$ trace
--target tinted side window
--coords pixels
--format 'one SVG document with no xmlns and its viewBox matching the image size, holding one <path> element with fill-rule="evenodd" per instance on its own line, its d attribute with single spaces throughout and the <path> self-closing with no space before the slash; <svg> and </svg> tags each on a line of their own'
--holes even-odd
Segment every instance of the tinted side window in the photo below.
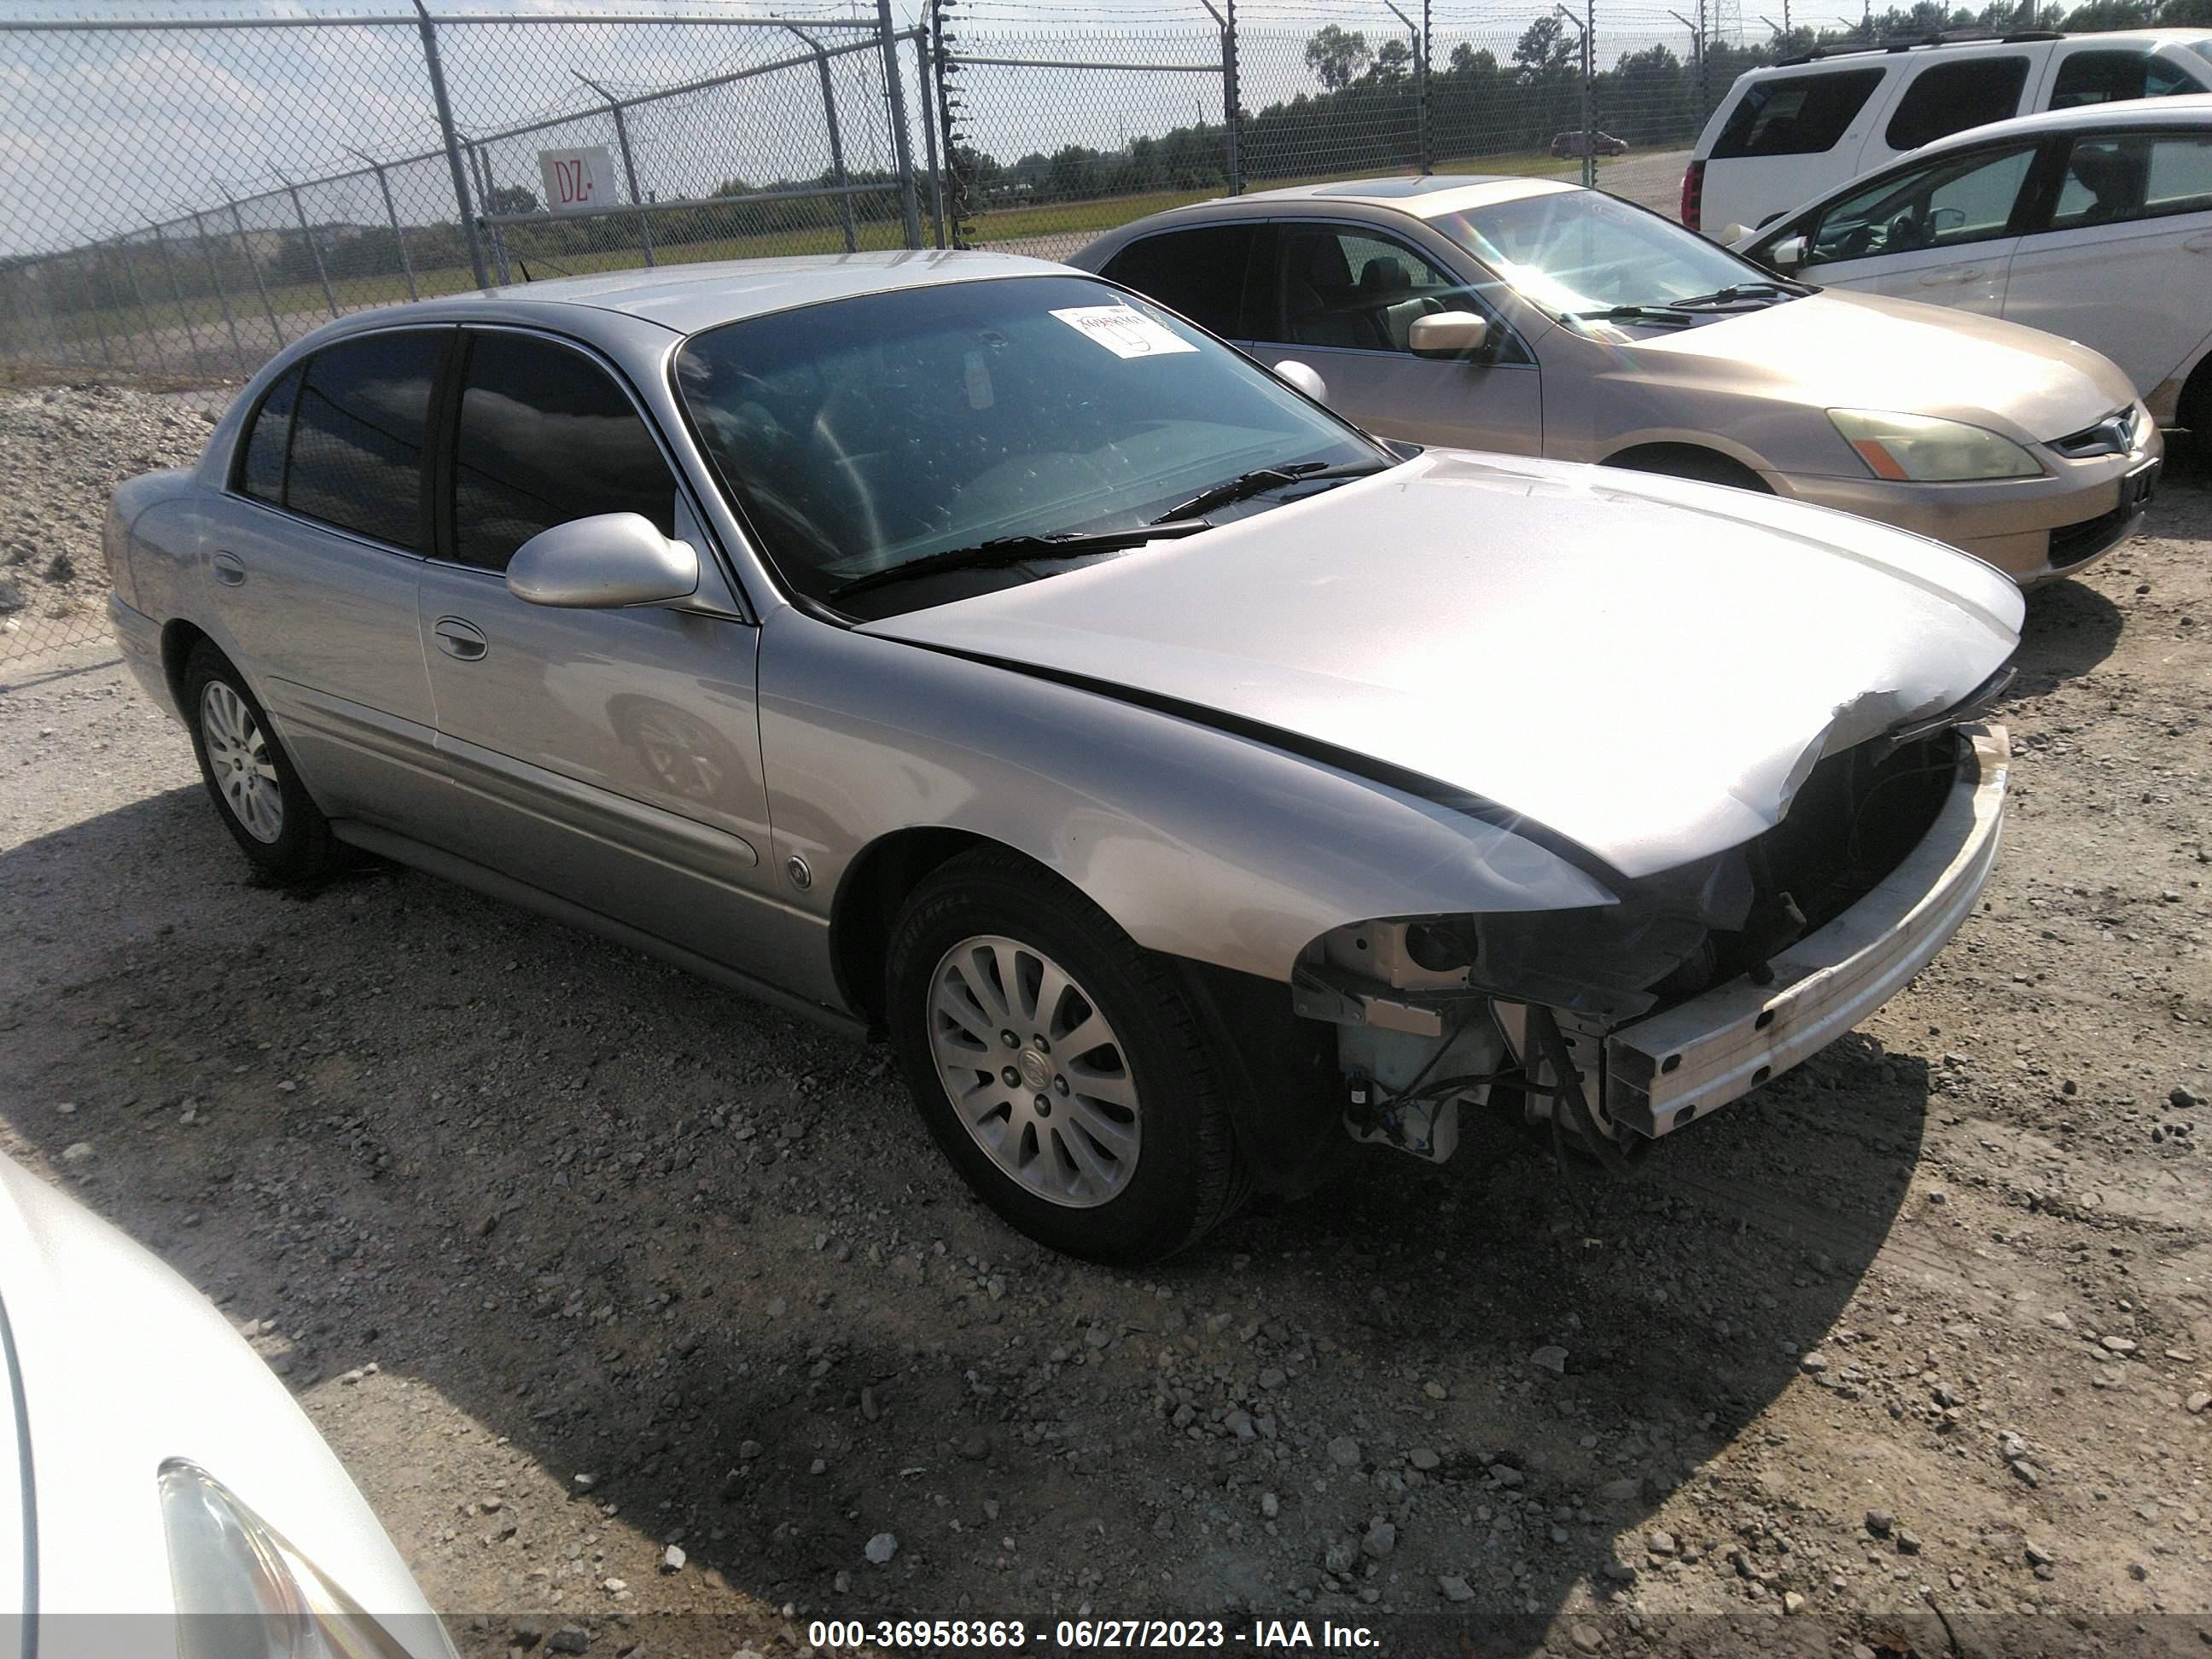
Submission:
<svg viewBox="0 0 2212 1659">
<path fill-rule="evenodd" d="M 469 349 L 458 425 L 453 499 L 455 556 L 465 563 L 501 571 L 521 543 L 551 526 L 595 514 L 631 511 L 649 519 L 665 534 L 673 534 L 676 483 L 651 434 L 629 399 L 604 370 L 578 351 L 528 336 L 488 333 L 477 337 Z"/>
<path fill-rule="evenodd" d="M 1906 88 L 1885 131 L 1885 141 L 1892 149 L 1911 149 L 1954 132 L 2010 117 L 2016 112 L 2030 64 L 2026 55 L 1929 64 Z"/>
<path fill-rule="evenodd" d="M 2050 228 L 2060 229 L 2109 222 L 2212 211 L 2212 137 L 2197 135 L 2144 134 L 2081 138 L 2073 145 Z"/>
<path fill-rule="evenodd" d="M 294 411 L 304 370 L 296 366 L 278 380 L 264 398 L 247 437 L 239 469 L 238 487 L 246 494 L 274 505 L 283 504 L 285 463 L 291 434 Z"/>
<path fill-rule="evenodd" d="M 1712 150 L 1712 159 L 1819 153 L 1832 149 L 1884 77 L 1885 69 L 1869 68 L 1774 79 L 1753 84 L 1730 115 Z"/>
<path fill-rule="evenodd" d="M 379 334 L 332 346 L 310 360 L 295 412 L 284 501 L 292 509 L 369 538 L 418 552 L 425 550 L 422 459 L 432 386 L 447 337 L 443 332 Z"/>
<path fill-rule="evenodd" d="M 2104 102 L 2194 93 L 2207 89 L 2184 70 L 2161 58 L 2140 51 L 2087 50 L 2075 52 L 2062 60 L 2054 85 L 2050 107 L 2061 109 Z"/>
<path fill-rule="evenodd" d="M 1148 237 L 1126 246 L 1110 260 L 1101 274 L 1161 302 L 1215 334 L 1231 338 L 1249 337 L 1249 329 L 1243 318 L 1244 286 L 1256 225 L 1232 225 L 1197 228 Z"/>
</svg>

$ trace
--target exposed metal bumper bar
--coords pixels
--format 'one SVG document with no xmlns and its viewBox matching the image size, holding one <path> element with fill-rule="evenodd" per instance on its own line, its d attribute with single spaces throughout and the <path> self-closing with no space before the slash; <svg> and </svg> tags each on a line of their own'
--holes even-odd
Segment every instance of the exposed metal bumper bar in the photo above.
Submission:
<svg viewBox="0 0 2212 1659">
<path fill-rule="evenodd" d="M 1648 1137 L 1659 1136 L 1711 1112 L 1826 1047 L 1895 994 L 1947 943 L 1972 912 L 1993 867 L 2001 836 L 2009 757 L 2008 734 L 1999 725 L 1962 726 L 1960 776 L 1923 839 L 1894 870 L 1852 908 L 1774 957 L 1770 985 L 1738 979 L 1610 1034 L 1605 1042 L 1605 1110 L 1611 1119 Z"/>
</svg>

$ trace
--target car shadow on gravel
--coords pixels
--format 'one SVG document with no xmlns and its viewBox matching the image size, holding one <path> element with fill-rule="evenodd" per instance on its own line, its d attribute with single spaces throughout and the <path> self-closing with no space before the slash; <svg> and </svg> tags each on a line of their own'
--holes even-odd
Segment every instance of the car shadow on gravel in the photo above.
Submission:
<svg viewBox="0 0 2212 1659">
<path fill-rule="evenodd" d="M 220 1300 L 300 1390 L 467 1648 L 502 1652 L 517 1631 L 574 1622 L 620 1646 L 619 1620 L 666 1613 L 654 1650 L 729 1652 L 723 1613 L 758 1636 L 787 1604 L 805 1618 L 1181 1614 L 1432 1619 L 1437 1651 L 1532 1651 L 1556 1614 L 1617 1622 L 1632 1592 L 1766 1613 L 1790 1581 L 1790 1448 L 1760 1419 L 1795 1377 L 1881 1412 L 1894 1394 L 1855 1366 L 1845 1310 L 1889 1234 L 1917 1153 L 1929 1091 L 1925 1062 L 1857 1036 L 1658 1148 L 1630 1183 L 1570 1166 L 1522 1128 L 1477 1122 L 1448 1167 L 1365 1154 L 1312 1199 L 1245 1213 L 1183 1258 L 1140 1276 L 1091 1268 L 1031 1247 L 971 1202 L 933 1152 L 880 1051 L 857 1048 L 620 950 L 408 872 L 331 884 L 303 902 L 252 885 L 214 822 L 177 792 L 92 819 L 0 855 L 0 897 L 26 950 L 79 928 L 87 895 L 131 918 L 122 942 L 58 948 L 49 984 L 14 980 L 0 1078 L 19 1156 L 29 1156 Z M 1651 1536 L 1652 1510 L 1691 1483 L 1696 1529 Z M 1907 1250 L 1911 1272 L 1948 1274 L 1943 1260 Z M 1736 1650 L 1716 1626 L 1698 1650 Z"/>
<path fill-rule="evenodd" d="M 2089 672 L 2112 655 L 2119 644 L 2125 622 L 2124 612 L 2103 592 L 2081 580 L 2057 581 L 2028 594 L 2020 647 L 2014 660 L 2020 677 L 2011 696 L 2045 695 L 2065 681 Z M 2124 550 L 2112 556 L 2124 564 Z"/>
</svg>

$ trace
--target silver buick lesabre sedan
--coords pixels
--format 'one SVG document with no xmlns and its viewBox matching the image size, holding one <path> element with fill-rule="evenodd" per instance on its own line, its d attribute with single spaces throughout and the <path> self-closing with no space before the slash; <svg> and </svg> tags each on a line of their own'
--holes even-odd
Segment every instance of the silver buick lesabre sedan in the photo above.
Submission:
<svg viewBox="0 0 2212 1659">
<path fill-rule="evenodd" d="M 1188 1244 L 1255 1191 L 1305 1188 L 1347 1135 L 1436 1160 L 1451 1155 L 1462 1110 L 1520 1113 L 1612 1164 L 1814 1053 L 1902 987 L 1967 915 L 1995 857 L 2006 782 L 2005 734 L 1974 718 L 2008 672 L 2022 599 L 1994 568 L 1929 540 L 1826 510 L 1686 480 L 1379 443 L 1173 313 L 1100 279 L 1011 256 L 905 253 L 639 271 L 427 302 L 335 322 L 268 364 L 217 426 L 198 469 L 138 477 L 117 492 L 107 530 L 116 629 L 144 687 L 183 715 L 225 825 L 268 876 L 307 878 L 349 844 L 529 905 L 854 1031 L 887 1035 L 934 1139 L 981 1197 L 1034 1237 L 1094 1258 L 1136 1262 Z"/>
</svg>

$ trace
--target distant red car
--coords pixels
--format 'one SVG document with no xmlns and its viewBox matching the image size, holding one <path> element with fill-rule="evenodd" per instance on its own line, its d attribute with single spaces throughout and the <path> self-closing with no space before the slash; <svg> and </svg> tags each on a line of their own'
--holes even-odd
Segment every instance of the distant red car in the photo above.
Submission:
<svg viewBox="0 0 2212 1659">
<path fill-rule="evenodd" d="M 1583 154 L 1583 135 L 1579 130 L 1559 133 L 1550 144 L 1550 155 L 1555 158 L 1578 157 Z M 1590 153 L 1604 156 L 1616 156 L 1626 152 L 1630 147 L 1626 141 L 1598 131 L 1589 135 Z"/>
</svg>

